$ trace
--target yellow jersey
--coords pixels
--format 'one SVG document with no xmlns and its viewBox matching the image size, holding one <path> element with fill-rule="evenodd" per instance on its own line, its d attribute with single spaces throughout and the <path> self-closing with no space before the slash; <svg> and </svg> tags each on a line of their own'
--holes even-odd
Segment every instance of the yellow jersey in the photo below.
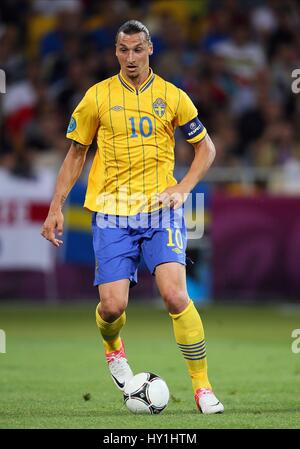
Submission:
<svg viewBox="0 0 300 449">
<path fill-rule="evenodd" d="M 138 89 L 125 80 L 121 73 L 94 85 L 89 89 L 72 114 L 67 133 L 67 137 L 84 145 L 90 145 L 97 135 L 97 149 L 89 175 L 88 184 L 84 206 L 89 210 L 114 215 L 134 215 L 140 212 L 148 212 L 155 209 L 151 198 L 177 183 L 173 175 L 174 167 L 174 133 L 177 126 L 181 126 L 188 143 L 196 143 L 206 136 L 206 129 L 199 120 L 196 107 L 186 93 L 157 75 L 150 69 L 149 76 Z"/>
</svg>

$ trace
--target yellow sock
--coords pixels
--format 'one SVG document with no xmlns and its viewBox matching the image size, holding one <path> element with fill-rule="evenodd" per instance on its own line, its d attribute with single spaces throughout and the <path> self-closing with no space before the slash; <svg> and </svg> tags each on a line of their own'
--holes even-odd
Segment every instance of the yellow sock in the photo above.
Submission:
<svg viewBox="0 0 300 449">
<path fill-rule="evenodd" d="M 121 347 L 121 339 L 119 334 L 121 329 L 124 325 L 126 321 L 126 315 L 124 310 L 122 315 L 114 321 L 110 323 L 103 320 L 98 311 L 98 305 L 96 311 L 96 323 L 101 333 L 105 350 L 106 353 L 119 350 Z"/>
<path fill-rule="evenodd" d="M 173 327 L 176 341 L 187 363 L 189 373 L 191 377 L 194 392 L 199 388 L 211 388 L 208 378 L 207 369 L 206 349 L 205 348 L 204 330 L 200 316 L 192 301 L 190 301 L 187 307 L 180 314 L 170 314 L 173 322 Z"/>
</svg>

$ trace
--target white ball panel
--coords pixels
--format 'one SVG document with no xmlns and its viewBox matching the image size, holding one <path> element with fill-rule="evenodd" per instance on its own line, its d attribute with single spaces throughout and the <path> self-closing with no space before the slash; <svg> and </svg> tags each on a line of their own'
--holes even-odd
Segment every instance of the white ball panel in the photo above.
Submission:
<svg viewBox="0 0 300 449">
<path fill-rule="evenodd" d="M 126 405 L 129 410 L 133 413 L 140 414 L 151 414 L 149 406 L 143 402 L 135 398 L 131 398 L 126 401 Z"/>
<path fill-rule="evenodd" d="M 135 392 L 136 391 L 147 381 L 147 373 L 140 373 L 136 375 L 131 379 L 126 384 L 124 391 L 124 393 L 128 395 Z"/>
<path fill-rule="evenodd" d="M 154 406 L 155 407 L 163 407 L 167 405 L 170 397 L 169 390 L 167 384 L 160 378 L 156 379 L 154 379 L 150 384 L 148 390 L 148 396 L 151 402 Z"/>
</svg>

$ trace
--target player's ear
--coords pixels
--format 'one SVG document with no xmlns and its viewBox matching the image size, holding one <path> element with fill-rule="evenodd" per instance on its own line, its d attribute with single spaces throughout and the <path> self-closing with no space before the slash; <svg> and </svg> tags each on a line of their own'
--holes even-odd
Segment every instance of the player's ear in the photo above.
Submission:
<svg viewBox="0 0 300 449">
<path fill-rule="evenodd" d="M 149 46 L 149 55 L 152 55 L 153 53 L 153 46 L 151 43 Z"/>
</svg>

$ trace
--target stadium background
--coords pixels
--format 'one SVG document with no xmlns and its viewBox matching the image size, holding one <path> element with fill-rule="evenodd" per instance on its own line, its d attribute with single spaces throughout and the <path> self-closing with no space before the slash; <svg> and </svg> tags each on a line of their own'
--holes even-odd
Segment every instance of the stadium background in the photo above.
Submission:
<svg viewBox="0 0 300 449">
<path fill-rule="evenodd" d="M 299 381 L 299 357 L 290 351 L 292 329 L 299 328 L 299 310 L 290 304 L 300 304 L 300 136 L 299 132 L 300 94 L 292 91 L 292 71 L 300 68 L 300 4 L 295 0 L 152 0 L 109 0 L 2 0 L 0 8 L 0 68 L 6 74 L 6 93 L 0 92 L 0 327 L 6 331 L 8 350 L 1 358 L 7 411 L 1 426 L 86 426 L 76 414 L 61 424 L 54 411 L 38 424 L 28 404 L 20 411 L 18 394 L 10 391 L 11 381 L 19 384 L 21 399 L 28 400 L 27 379 L 31 386 L 34 378 L 29 365 L 23 364 L 19 374 L 14 372 L 14 363 L 23 363 L 23 350 L 42 358 L 45 370 L 39 373 L 49 387 L 45 394 L 51 396 L 50 363 L 45 357 L 43 344 L 48 341 L 51 361 L 56 364 L 51 344 L 61 345 L 69 355 L 68 375 L 74 368 L 75 350 L 69 341 L 73 339 L 82 351 L 86 350 L 77 334 L 77 326 L 83 325 L 85 339 L 90 338 L 90 353 L 98 351 L 97 333 L 93 326 L 93 305 L 97 300 L 97 292 L 92 286 L 94 264 L 90 231 L 90 215 L 81 208 L 94 149 L 90 149 L 84 170 L 65 207 L 64 246 L 57 251 L 41 238 L 39 232 L 47 211 L 56 174 L 69 146 L 65 132 L 72 111 L 87 89 L 96 82 L 117 73 L 119 69 L 114 53 L 114 36 L 120 24 L 131 18 L 139 19 L 149 27 L 155 48 L 150 63 L 154 71 L 184 90 L 191 96 L 216 146 L 217 156 L 212 169 L 194 191 L 205 194 L 205 233 L 202 239 L 190 241 L 188 254 L 195 263 L 188 268 L 188 287 L 191 296 L 203 311 L 211 341 L 211 367 L 216 369 L 222 359 L 220 392 L 239 410 L 240 404 L 235 394 L 246 388 L 246 396 L 253 406 L 251 416 L 235 414 L 223 426 L 259 426 L 262 400 L 270 405 L 270 420 L 264 422 L 267 427 L 298 426 L 295 413 L 294 383 Z M 129 348 L 141 371 L 147 358 L 134 353 L 134 332 L 143 327 L 144 314 L 156 320 L 155 345 L 165 329 L 160 313 L 161 304 L 152 278 L 141 265 L 139 285 L 131 290 L 130 299 L 132 318 L 128 331 Z M 193 158 L 193 148 L 186 143 L 179 131 L 176 135 L 176 158 L 175 175 L 179 181 L 187 170 Z M 260 386 L 269 384 L 269 396 L 262 399 L 254 394 L 256 378 L 249 374 L 253 363 L 260 363 Z M 278 416 L 272 404 L 279 401 L 283 376 L 289 397 L 289 414 Z M 162 354 L 152 361 L 151 369 L 164 372 Z M 231 369 L 226 365 L 230 360 L 235 368 L 235 387 L 230 384 Z M 183 399 L 175 395 L 172 407 L 185 406 Z M 97 427 L 96 412 L 91 411 L 89 425 Z M 105 418 L 102 426 L 121 426 Z M 63 341 L 53 341 L 53 328 Z M 42 402 L 34 406 L 38 415 L 44 406 Z M 192 425 L 184 417 L 178 426 Z M 63 377 L 65 372 L 60 365 L 55 367 Z M 146 346 L 151 351 L 151 342 L 141 340 Z M 135 425 L 124 420 L 123 427 Z M 107 391 L 112 390 L 107 375 Z M 11 349 L 17 358 L 9 359 Z M 72 384 L 67 392 L 72 399 Z M 41 394 L 37 382 L 35 394 Z"/>
</svg>

